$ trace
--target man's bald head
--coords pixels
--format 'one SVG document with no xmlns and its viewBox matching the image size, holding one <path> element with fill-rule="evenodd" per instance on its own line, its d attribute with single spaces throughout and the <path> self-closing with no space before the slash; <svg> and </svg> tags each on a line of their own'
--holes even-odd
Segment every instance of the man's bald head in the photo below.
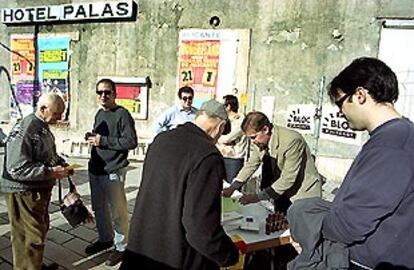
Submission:
<svg viewBox="0 0 414 270">
<path fill-rule="evenodd" d="M 62 98 L 57 94 L 51 93 L 47 93 L 49 94 L 43 94 L 39 99 L 37 104 L 37 108 L 36 115 L 41 118 L 46 122 L 49 124 L 53 124 L 55 123 L 62 118 L 62 115 L 65 109 L 65 104 Z"/>
</svg>

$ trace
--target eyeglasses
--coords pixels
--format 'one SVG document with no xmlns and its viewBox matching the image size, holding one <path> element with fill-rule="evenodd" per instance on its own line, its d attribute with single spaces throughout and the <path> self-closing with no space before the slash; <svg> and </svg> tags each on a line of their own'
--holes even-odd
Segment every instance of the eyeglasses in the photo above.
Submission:
<svg viewBox="0 0 414 270">
<path fill-rule="evenodd" d="M 334 102 L 339 109 L 342 109 L 343 104 L 348 98 L 354 94 L 355 93 L 349 93 L 351 94 L 347 94 L 342 97 L 339 99 L 335 101 Z"/>
<path fill-rule="evenodd" d="M 181 98 L 183 99 L 182 100 L 185 102 L 187 102 L 187 100 L 190 101 L 194 100 L 193 99 L 193 97 L 191 96 L 187 96 L 189 97 L 186 96 Z"/>
<path fill-rule="evenodd" d="M 100 90 L 96 91 L 96 94 L 100 96 L 104 94 L 105 95 L 111 95 L 112 93 L 112 91 L 110 90 Z"/>
</svg>

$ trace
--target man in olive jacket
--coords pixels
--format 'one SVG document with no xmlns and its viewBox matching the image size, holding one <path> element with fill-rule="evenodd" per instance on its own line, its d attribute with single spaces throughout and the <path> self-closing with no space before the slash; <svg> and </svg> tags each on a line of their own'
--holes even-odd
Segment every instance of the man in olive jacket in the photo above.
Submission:
<svg viewBox="0 0 414 270">
<path fill-rule="evenodd" d="M 271 199 L 275 199 L 275 209 L 285 211 L 290 204 L 290 202 L 300 198 L 321 197 L 321 191 L 322 179 L 317 170 L 309 148 L 305 140 L 298 132 L 279 126 L 274 126 L 262 112 L 252 112 L 247 115 L 242 124 L 242 129 L 252 142 L 250 157 L 234 180 L 229 188 L 223 190 L 223 196 L 230 196 L 234 191 L 242 186 L 262 164 L 262 174 L 261 191 L 256 194 L 245 194 L 239 199 L 242 204 L 254 203 L 262 200 Z"/>
<path fill-rule="evenodd" d="M 221 226 L 221 191 L 225 172 L 223 159 L 215 144 L 225 128 L 228 117 L 223 105 L 217 101 L 211 100 L 204 103 L 199 110 L 193 123 L 189 122 L 179 126 L 175 129 L 160 133 L 149 147 L 144 163 L 141 186 L 136 201 L 131 223 L 127 248 L 121 269 L 168 269 L 209 270 L 234 264 L 238 261 L 238 250 Z"/>
</svg>

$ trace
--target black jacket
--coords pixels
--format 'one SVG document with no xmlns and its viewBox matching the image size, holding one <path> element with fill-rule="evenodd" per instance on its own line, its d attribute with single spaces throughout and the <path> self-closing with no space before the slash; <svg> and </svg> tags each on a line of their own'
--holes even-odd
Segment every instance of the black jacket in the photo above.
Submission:
<svg viewBox="0 0 414 270">
<path fill-rule="evenodd" d="M 217 269 L 221 266 L 227 266 L 236 263 L 238 259 L 238 250 L 224 231 L 220 223 L 221 211 L 221 200 L 222 180 L 225 176 L 224 166 L 222 156 L 206 134 L 198 127 L 192 123 L 187 123 L 172 130 L 160 133 L 149 147 L 144 164 L 142 180 L 130 226 L 129 240 L 127 248 L 129 252 L 139 254 L 154 261 L 175 269 Z M 141 264 L 136 262 L 134 269 L 138 269 Z"/>
</svg>

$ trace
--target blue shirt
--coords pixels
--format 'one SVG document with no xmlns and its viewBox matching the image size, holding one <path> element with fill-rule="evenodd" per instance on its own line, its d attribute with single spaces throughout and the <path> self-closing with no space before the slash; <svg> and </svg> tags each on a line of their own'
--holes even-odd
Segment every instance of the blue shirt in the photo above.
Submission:
<svg viewBox="0 0 414 270">
<path fill-rule="evenodd" d="M 190 110 L 186 111 L 179 105 L 177 105 L 170 108 L 159 117 L 155 122 L 154 126 L 154 130 L 157 134 L 163 131 L 169 130 L 174 128 L 178 125 L 193 121 L 194 120 L 197 109 L 193 107 L 190 108 Z"/>
<path fill-rule="evenodd" d="M 355 159 L 334 199 L 331 210 L 323 220 L 323 233 L 325 238 L 344 243 L 349 245 L 351 259 L 363 265 L 374 268 L 381 262 L 388 262 L 394 265 L 404 266 L 410 269 L 414 269 L 414 259 L 412 246 L 414 242 L 414 228 L 413 224 L 414 202 L 414 124 L 407 119 L 393 119 L 378 127 L 371 133 L 371 137 L 363 147 L 361 151 Z"/>
</svg>

